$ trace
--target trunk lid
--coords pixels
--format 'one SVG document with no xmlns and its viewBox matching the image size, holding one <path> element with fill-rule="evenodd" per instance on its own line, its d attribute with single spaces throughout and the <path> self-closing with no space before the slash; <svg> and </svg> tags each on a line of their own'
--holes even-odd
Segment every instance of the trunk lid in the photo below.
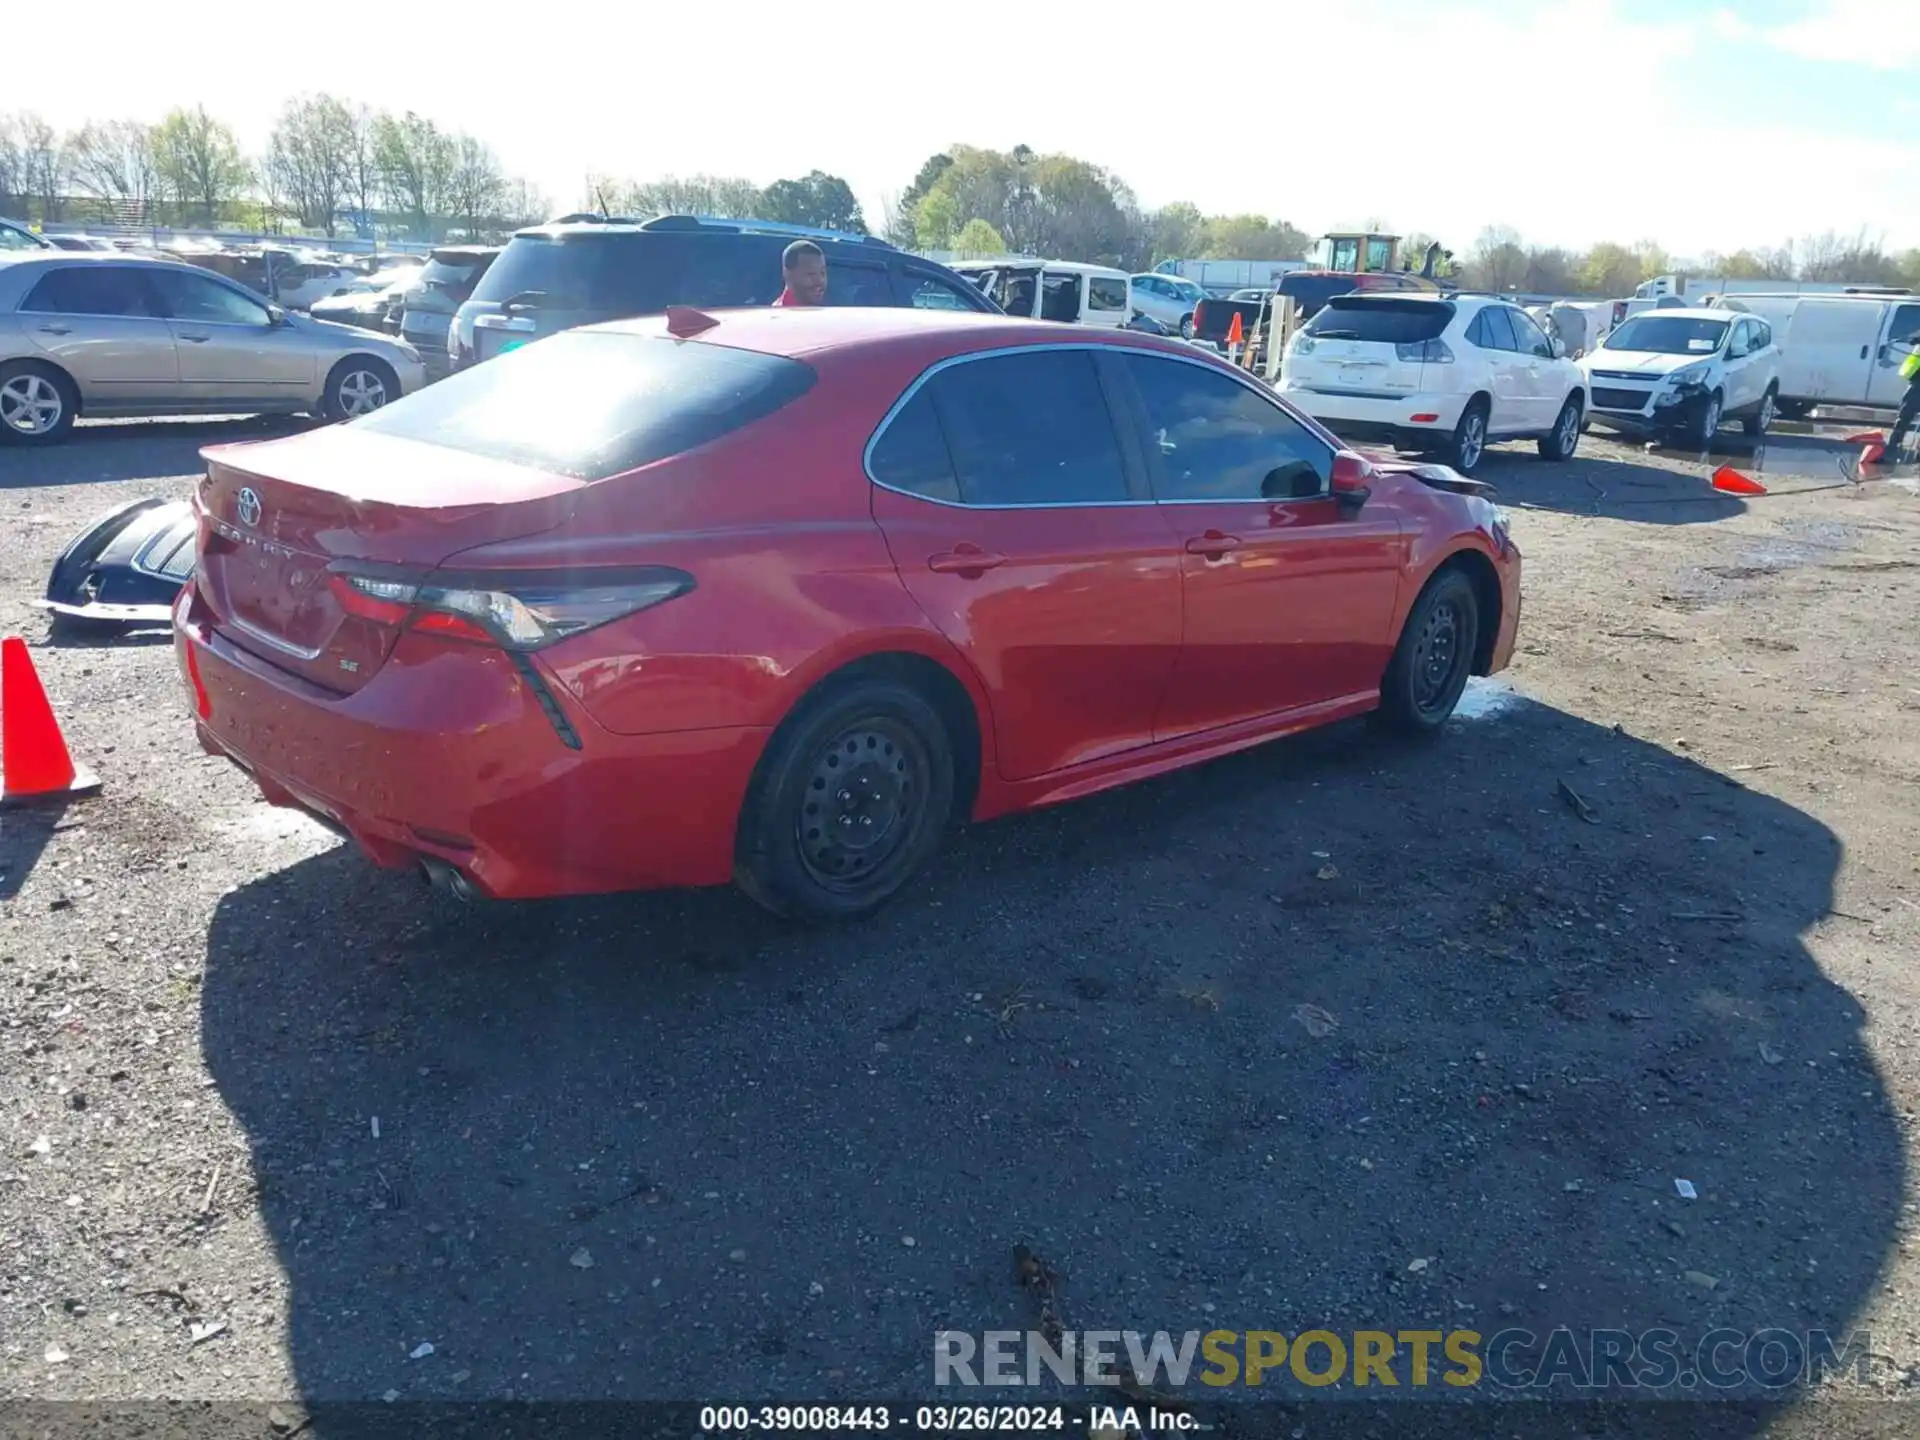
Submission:
<svg viewBox="0 0 1920 1440">
<path fill-rule="evenodd" d="M 397 566 L 422 575 L 461 550 L 551 530 L 570 516 L 584 481 L 348 425 L 335 426 L 278 441 L 210 448 L 203 452 L 208 467 L 195 501 L 199 525 L 198 587 L 225 638 L 309 682 L 344 695 L 366 683 L 390 654 L 402 626 L 343 593 L 330 567 L 345 561 L 362 570 Z"/>
</svg>

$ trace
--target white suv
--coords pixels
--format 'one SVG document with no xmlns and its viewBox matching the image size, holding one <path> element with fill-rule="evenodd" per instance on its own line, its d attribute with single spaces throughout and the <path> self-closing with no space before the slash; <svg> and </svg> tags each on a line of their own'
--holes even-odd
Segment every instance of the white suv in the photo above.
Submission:
<svg viewBox="0 0 1920 1440">
<path fill-rule="evenodd" d="M 1463 475 L 1476 468 L 1489 441 L 1533 437 L 1544 458 L 1563 461 L 1574 456 L 1587 406 L 1587 382 L 1583 373 L 1522 309 L 1493 297 L 1460 294 L 1422 295 L 1400 292 L 1335 295 L 1292 339 L 1283 360 L 1279 389 L 1288 400 L 1347 440 L 1383 442 L 1404 449 L 1438 452 Z"/>
<path fill-rule="evenodd" d="M 1670 308 L 1641 314 L 1622 323 L 1580 361 L 1591 385 L 1593 422 L 1636 435 L 1678 439 L 1704 451 L 1727 418 L 1741 419 L 1749 436 L 1763 437 L 1772 424 L 1778 398 L 1780 353 L 1769 325 L 1759 317 L 1715 309 Z"/>
</svg>

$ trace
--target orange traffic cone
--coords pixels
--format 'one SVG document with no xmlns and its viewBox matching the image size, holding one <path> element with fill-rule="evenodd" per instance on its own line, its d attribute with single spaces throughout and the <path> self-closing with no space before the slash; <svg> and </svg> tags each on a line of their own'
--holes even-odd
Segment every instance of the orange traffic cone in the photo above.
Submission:
<svg viewBox="0 0 1920 1440">
<path fill-rule="evenodd" d="M 1237 311 L 1232 315 L 1225 342 L 1231 347 L 1243 344 L 1244 334 L 1242 316 Z"/>
<path fill-rule="evenodd" d="M 1737 495 L 1764 495 L 1769 493 L 1764 485 L 1729 465 L 1722 465 L 1712 473 L 1711 484 L 1716 490 Z"/>
<path fill-rule="evenodd" d="M 91 793 L 101 787 L 98 777 L 74 765 L 24 640 L 16 636 L 0 640 L 0 806 Z"/>
<path fill-rule="evenodd" d="M 1883 460 L 1886 452 L 1885 441 L 1876 435 L 1863 445 L 1859 462 L 1862 467 L 1875 466 Z"/>
<path fill-rule="evenodd" d="M 1884 436 L 1878 431 L 1856 433 L 1846 437 L 1844 443 L 1851 445 L 1884 444 Z"/>
</svg>

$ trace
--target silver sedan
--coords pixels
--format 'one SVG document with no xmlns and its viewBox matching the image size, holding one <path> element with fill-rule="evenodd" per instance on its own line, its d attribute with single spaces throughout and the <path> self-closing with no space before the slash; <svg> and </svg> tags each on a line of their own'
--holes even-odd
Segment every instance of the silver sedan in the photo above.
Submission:
<svg viewBox="0 0 1920 1440">
<path fill-rule="evenodd" d="M 377 334 L 288 313 L 238 283 L 186 263 L 44 249 L 0 254 L 0 440 L 44 445 L 66 437 L 76 418 L 206 414 L 309 413 L 335 420 L 363 415 L 426 384 L 425 369 L 414 347 Z"/>
</svg>

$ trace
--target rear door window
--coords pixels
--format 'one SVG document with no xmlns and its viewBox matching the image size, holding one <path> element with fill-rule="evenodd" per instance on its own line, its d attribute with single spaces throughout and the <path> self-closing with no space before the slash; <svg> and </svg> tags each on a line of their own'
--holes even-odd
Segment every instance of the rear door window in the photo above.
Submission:
<svg viewBox="0 0 1920 1440">
<path fill-rule="evenodd" d="M 1139 396 L 1147 424 L 1147 450 L 1157 499 L 1164 501 L 1284 500 L 1316 497 L 1326 492 L 1330 478 L 1333 452 L 1294 418 L 1244 384 L 1204 366 L 1151 355 L 1127 353 L 1122 362 Z"/>
<path fill-rule="evenodd" d="M 891 307 L 895 304 L 889 273 L 883 266 L 849 263 L 829 257 L 827 302 L 829 306 Z"/>
<path fill-rule="evenodd" d="M 1484 339 L 1476 342 L 1486 348 L 1501 351 L 1514 352 L 1521 349 L 1505 307 L 1495 306 L 1482 311 L 1478 321 Z"/>
<path fill-rule="evenodd" d="M 925 386 L 931 391 L 950 449 L 962 502 L 970 505 L 1001 506 L 1116 503 L 1130 499 L 1112 418 L 1090 352 L 1083 350 L 1032 350 L 955 364 L 937 373 Z"/>
<path fill-rule="evenodd" d="M 139 274 L 128 266 L 86 266 L 55 269 L 38 281 L 19 307 L 26 312 L 97 316 L 155 317 L 158 313 Z"/>
<path fill-rule="evenodd" d="M 877 483 L 897 491 L 952 503 L 961 500 L 952 460 L 929 387 L 921 387 L 910 402 L 892 417 L 874 444 L 869 458 L 869 474 Z"/>
<path fill-rule="evenodd" d="M 687 242 L 676 236 L 674 248 L 684 248 L 685 259 L 658 309 L 670 304 L 710 308 L 770 306 L 785 288 L 781 270 L 781 247 L 778 241 L 759 236 L 741 237 L 705 237 Z M 641 255 L 651 261 L 654 250 L 650 243 L 642 247 Z"/>
<path fill-rule="evenodd" d="M 583 480 L 599 480 L 704 445 L 779 410 L 811 389 L 816 377 L 811 367 L 793 359 L 709 344 L 677 342 L 664 338 L 570 330 L 466 370 L 351 423 L 375 434 L 416 441 Z M 556 425 L 541 396 L 565 396 L 566 424 Z"/>
</svg>

